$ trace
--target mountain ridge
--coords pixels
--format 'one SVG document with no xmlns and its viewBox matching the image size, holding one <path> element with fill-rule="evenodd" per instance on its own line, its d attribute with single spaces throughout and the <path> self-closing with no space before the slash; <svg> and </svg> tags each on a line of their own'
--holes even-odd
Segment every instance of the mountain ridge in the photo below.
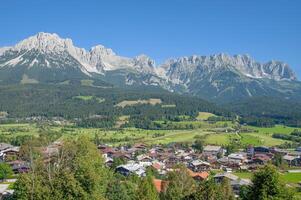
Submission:
<svg viewBox="0 0 301 200">
<path fill-rule="evenodd" d="M 232 56 L 224 53 L 202 56 L 193 55 L 180 57 L 175 59 L 170 59 L 157 66 L 154 61 L 146 55 L 139 55 L 133 58 L 130 58 L 117 55 L 114 51 L 101 45 L 97 45 L 88 50 L 74 46 L 72 39 L 62 39 L 57 34 L 45 33 L 41 32 L 24 40 L 14 45 L 16 46 L 0 48 L 0 81 L 4 83 L 7 82 L 22 82 L 22 77 L 26 76 L 38 82 L 62 82 L 62 81 L 75 78 L 80 79 L 102 79 L 120 86 L 124 86 L 149 85 L 161 87 L 170 91 L 190 94 L 213 100 L 224 99 L 228 101 L 235 99 L 260 95 L 266 95 L 270 93 L 282 93 L 286 95 L 292 93 L 296 93 L 296 91 L 291 92 L 292 85 L 296 85 L 298 93 L 300 89 L 300 84 L 295 73 L 286 63 L 278 61 L 271 61 L 264 63 L 258 62 L 248 55 L 236 55 Z M 283 89 L 282 82 L 286 82 L 290 86 Z M 272 81 L 274 85 L 269 85 Z M 118 79 L 114 83 L 114 79 Z"/>
</svg>

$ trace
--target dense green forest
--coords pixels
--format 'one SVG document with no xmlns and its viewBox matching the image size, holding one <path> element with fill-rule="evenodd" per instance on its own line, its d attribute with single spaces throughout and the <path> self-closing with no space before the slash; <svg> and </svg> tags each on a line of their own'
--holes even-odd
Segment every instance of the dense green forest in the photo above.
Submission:
<svg viewBox="0 0 301 200">
<path fill-rule="evenodd" d="M 241 123 L 246 123 L 250 125 L 261 126 L 267 127 L 272 126 L 276 124 L 284 124 L 288 126 L 301 127 L 301 102 L 296 99 L 292 100 L 283 98 L 269 97 L 256 97 L 248 99 L 237 102 L 232 102 L 231 104 L 225 105 L 226 108 L 236 113 L 241 116 Z"/>
<path fill-rule="evenodd" d="M 234 119 L 236 114 L 240 116 L 240 123 L 264 127 L 270 127 L 276 124 L 284 124 L 290 126 L 301 127 L 301 104 L 295 100 L 268 97 L 252 98 L 225 105 L 216 105 L 196 97 L 187 96 L 174 94 L 154 87 L 142 88 L 115 88 L 109 85 L 104 86 L 103 83 L 93 83 L 93 87 L 84 85 L 74 80 L 71 84 L 56 84 L 16 85 L 0 86 L 0 113 L 8 113 L 8 118 L 13 119 L 22 119 L 30 117 L 42 117 L 46 118 L 59 117 L 71 120 L 75 120 L 78 125 L 84 127 L 99 127 L 110 128 L 114 126 L 119 116 L 129 116 L 129 120 L 122 126 L 131 126 L 148 129 L 162 129 L 167 128 L 153 121 L 159 120 L 176 121 L 182 120 L 178 116 L 187 116 L 193 120 L 200 111 L 213 113 L 231 120 Z M 131 101 L 148 100 L 150 99 L 157 99 L 161 102 L 155 104 L 145 103 L 136 103 L 126 106 L 117 106 L 124 101 Z"/>
<path fill-rule="evenodd" d="M 76 120 L 79 125 L 85 127 L 112 127 L 119 116 L 130 116 L 129 124 L 143 128 L 150 128 L 152 120 L 177 120 L 179 116 L 188 116 L 192 118 L 196 117 L 200 111 L 210 112 L 219 115 L 229 117 L 234 117 L 234 114 L 209 102 L 193 97 L 176 95 L 168 92 L 154 89 L 142 90 L 138 88 L 136 89 L 128 90 L 113 88 L 102 88 L 68 85 L 14 85 L 10 86 L 2 86 L 0 89 L 1 98 L 0 99 L 0 111 L 8 113 L 9 118 L 22 118 L 38 116 L 47 118 L 56 117 L 62 117 L 66 119 Z M 135 103 L 135 101 L 144 100 L 150 100 L 151 98 L 160 102 L 155 104 L 143 103 Z M 120 103 L 124 103 L 127 106 L 119 106 Z M 129 105 L 126 104 L 129 100 Z"/>
</svg>

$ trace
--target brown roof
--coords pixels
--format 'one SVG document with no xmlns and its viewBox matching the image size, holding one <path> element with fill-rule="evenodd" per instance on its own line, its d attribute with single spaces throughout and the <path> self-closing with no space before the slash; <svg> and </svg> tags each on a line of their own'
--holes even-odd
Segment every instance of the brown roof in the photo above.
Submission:
<svg viewBox="0 0 301 200">
<path fill-rule="evenodd" d="M 187 169 L 189 173 L 190 176 L 194 178 L 200 177 L 202 180 L 206 180 L 209 176 L 209 173 L 207 172 L 193 172 L 192 170 L 188 169 Z"/>
</svg>

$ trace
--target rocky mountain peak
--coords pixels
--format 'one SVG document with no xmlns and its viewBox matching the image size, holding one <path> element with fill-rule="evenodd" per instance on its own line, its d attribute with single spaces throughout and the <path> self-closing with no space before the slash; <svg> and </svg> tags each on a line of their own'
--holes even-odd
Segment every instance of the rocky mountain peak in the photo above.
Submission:
<svg viewBox="0 0 301 200">
<path fill-rule="evenodd" d="M 73 48 L 73 43 L 71 39 L 67 38 L 68 39 L 63 39 L 61 38 L 56 34 L 40 32 L 40 33 L 23 40 L 13 47 L 14 50 L 19 50 L 17 51 L 24 50 L 30 50 L 34 49 L 39 50 L 45 52 L 54 52 L 63 51 L 70 48 Z"/>
</svg>

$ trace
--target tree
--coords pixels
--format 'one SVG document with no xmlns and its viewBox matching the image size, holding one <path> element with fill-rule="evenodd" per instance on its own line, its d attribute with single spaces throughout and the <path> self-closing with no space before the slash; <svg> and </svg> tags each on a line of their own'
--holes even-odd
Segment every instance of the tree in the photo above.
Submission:
<svg viewBox="0 0 301 200">
<path fill-rule="evenodd" d="M 153 182 L 153 177 L 149 175 L 148 176 L 142 179 L 139 185 L 137 195 L 137 199 L 140 200 L 159 200 L 159 197 L 158 192 L 157 192 Z"/>
<path fill-rule="evenodd" d="M 223 197 L 222 199 L 225 200 L 234 200 L 235 198 L 232 188 L 230 184 L 230 181 L 229 180 L 225 178 L 225 180 L 224 178 L 220 186 L 220 191 L 221 189 L 220 193 L 221 193 Z"/>
<path fill-rule="evenodd" d="M 117 180 L 117 179 L 115 180 L 110 182 L 106 193 L 106 198 L 109 200 L 130 200 L 137 199 L 137 196 L 136 185 L 129 180 L 123 181 Z"/>
<path fill-rule="evenodd" d="M 163 193 L 164 199 L 169 200 L 180 200 L 185 197 L 191 195 L 195 190 L 195 182 L 189 174 L 188 169 L 184 166 L 178 166 L 180 167 L 174 169 L 174 171 L 168 173 L 167 176 L 168 186 L 165 193 L 164 195 Z"/>
<path fill-rule="evenodd" d="M 183 199 L 188 200 L 234 200 L 235 198 L 234 194 L 230 185 L 229 181 L 225 179 L 221 184 L 216 184 L 212 178 L 211 180 L 205 181 L 200 183 L 197 188 L 195 193 Z"/>
<path fill-rule="evenodd" d="M 197 139 L 197 141 L 196 139 L 193 145 L 193 146 L 197 151 L 202 152 L 203 152 L 204 146 L 204 141 L 200 139 Z"/>
<path fill-rule="evenodd" d="M 248 194 L 245 199 L 252 200 L 261 200 L 276 199 L 289 200 L 293 199 L 293 193 L 289 190 L 285 186 L 280 180 L 278 171 L 275 167 L 271 165 L 267 165 L 254 174 L 254 176 L 252 180 L 253 184 L 249 189 Z"/>
<path fill-rule="evenodd" d="M 1 181 L 3 181 L 9 177 L 9 176 L 13 175 L 13 173 L 12 169 L 8 164 L 4 163 L 0 163 L 0 177 Z"/>
<path fill-rule="evenodd" d="M 14 196 L 15 199 L 33 199 L 37 200 L 44 199 L 42 200 L 59 199 L 71 199 L 95 200 L 104 199 L 108 181 L 109 181 L 111 177 L 109 172 L 104 165 L 103 160 L 96 147 L 87 137 L 80 137 L 77 139 L 71 139 L 63 141 L 63 145 L 59 150 L 58 154 L 50 158 L 41 156 L 33 158 L 30 153 L 29 155 L 31 162 L 31 171 L 27 174 L 21 174 L 14 186 L 15 191 Z"/>
</svg>

